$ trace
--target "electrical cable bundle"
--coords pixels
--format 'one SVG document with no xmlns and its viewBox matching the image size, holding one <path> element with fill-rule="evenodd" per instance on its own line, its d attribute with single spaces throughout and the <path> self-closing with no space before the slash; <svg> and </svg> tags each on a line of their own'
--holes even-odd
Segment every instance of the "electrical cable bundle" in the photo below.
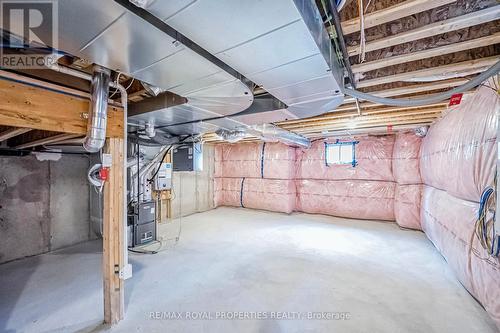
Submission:
<svg viewBox="0 0 500 333">
<path fill-rule="evenodd" d="M 496 194 L 493 187 L 487 187 L 483 192 L 481 196 L 478 217 L 475 226 L 475 233 L 480 242 L 481 246 L 492 256 L 498 257 L 500 252 L 500 245 L 499 247 L 500 236 L 496 235 L 495 226 Z M 496 177 L 495 179 L 495 189 L 496 187 Z"/>
</svg>

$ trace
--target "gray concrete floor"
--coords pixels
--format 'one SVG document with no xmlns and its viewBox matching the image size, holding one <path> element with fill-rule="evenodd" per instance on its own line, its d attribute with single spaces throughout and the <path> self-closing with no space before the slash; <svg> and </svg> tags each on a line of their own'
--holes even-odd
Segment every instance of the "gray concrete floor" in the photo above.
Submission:
<svg viewBox="0 0 500 333">
<path fill-rule="evenodd" d="M 457 281 L 444 260 L 421 232 L 401 230 L 393 223 L 352 220 L 315 215 L 297 214 L 289 215 L 241 209 L 221 208 L 183 218 L 181 239 L 177 245 L 165 240 L 163 251 L 155 255 L 131 255 L 135 276 L 126 283 L 126 318 L 113 328 L 112 332 L 422 332 L 496 332 L 496 328 L 486 313 Z M 99 242 L 89 242 L 65 250 L 0 265 L 0 332 L 73 332 L 101 331 L 102 309 L 101 255 Z M 242 310 L 241 316 L 308 316 L 310 311 L 333 315 L 349 313 L 345 320 L 271 319 L 249 320 L 187 320 L 185 316 L 198 312 L 211 318 Z M 176 237 L 175 224 L 161 230 L 165 238 Z M 167 319 L 167 312 L 179 312 L 183 319 Z M 151 319 L 151 312 L 160 312 L 161 319 Z"/>
</svg>

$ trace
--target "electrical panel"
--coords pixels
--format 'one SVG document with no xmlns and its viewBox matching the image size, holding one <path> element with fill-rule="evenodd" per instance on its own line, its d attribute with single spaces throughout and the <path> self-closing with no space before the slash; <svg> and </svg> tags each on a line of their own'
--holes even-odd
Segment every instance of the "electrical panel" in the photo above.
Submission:
<svg viewBox="0 0 500 333">
<path fill-rule="evenodd" d="M 173 171 L 202 171 L 203 159 L 203 147 L 201 143 L 190 143 L 177 146 L 173 151 Z"/>
<path fill-rule="evenodd" d="M 155 178 L 154 187 L 156 191 L 170 190 L 172 186 L 172 164 L 170 163 L 161 163 L 157 174 Z"/>
</svg>

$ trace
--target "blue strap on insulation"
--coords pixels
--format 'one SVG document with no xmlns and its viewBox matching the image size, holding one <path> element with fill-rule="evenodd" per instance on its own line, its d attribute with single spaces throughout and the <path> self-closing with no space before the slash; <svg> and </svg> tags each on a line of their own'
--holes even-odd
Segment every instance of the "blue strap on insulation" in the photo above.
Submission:
<svg viewBox="0 0 500 333">
<path fill-rule="evenodd" d="M 243 177 L 241 182 L 240 195 L 240 203 L 241 207 L 243 207 L 244 209 L 243 200 L 243 193 L 244 185 L 245 177 Z"/>
<path fill-rule="evenodd" d="M 266 143 L 264 142 L 262 146 L 261 157 L 261 178 L 264 178 L 264 163 L 265 153 L 265 149 Z"/>
</svg>

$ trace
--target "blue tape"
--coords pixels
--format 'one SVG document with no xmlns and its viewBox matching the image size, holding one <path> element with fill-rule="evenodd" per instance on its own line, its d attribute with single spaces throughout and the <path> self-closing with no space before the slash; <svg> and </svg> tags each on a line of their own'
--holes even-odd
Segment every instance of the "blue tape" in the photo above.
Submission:
<svg viewBox="0 0 500 333">
<path fill-rule="evenodd" d="M 266 143 L 264 142 L 262 146 L 261 157 L 261 178 L 264 178 L 264 163 L 265 153 L 265 149 Z"/>
<path fill-rule="evenodd" d="M 244 209 L 243 200 L 243 191 L 244 187 L 245 177 L 243 177 L 241 182 L 240 195 L 240 203 L 241 207 L 243 207 Z"/>
</svg>

